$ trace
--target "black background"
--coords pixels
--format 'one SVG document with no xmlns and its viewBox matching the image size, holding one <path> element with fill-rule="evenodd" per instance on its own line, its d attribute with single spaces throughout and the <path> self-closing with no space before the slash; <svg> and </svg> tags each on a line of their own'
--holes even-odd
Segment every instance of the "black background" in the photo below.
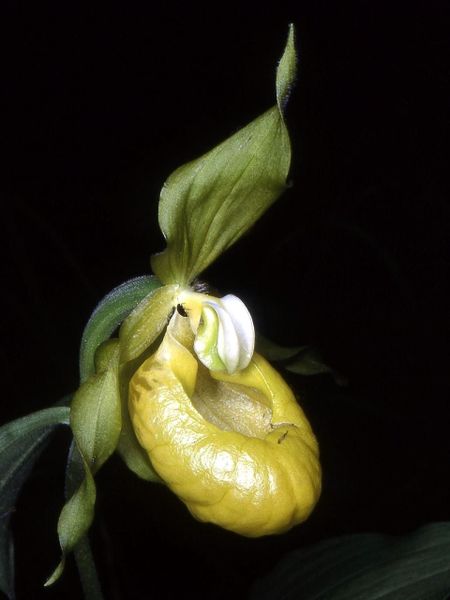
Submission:
<svg viewBox="0 0 450 600">
<path fill-rule="evenodd" d="M 249 540 L 195 522 L 170 491 L 138 480 L 114 457 L 98 476 L 98 514 L 93 530 L 94 547 L 107 599 L 174 598 L 181 594 L 203 598 L 244 598 L 252 581 L 268 572 L 287 551 L 331 536 L 361 531 L 404 533 L 428 521 L 449 520 L 448 351 L 449 318 L 447 284 L 449 208 L 449 11 L 445 3 L 372 3 L 363 1 L 346 3 L 298 2 L 286 8 L 280 4 L 233 6 L 147 3 L 69 8 L 5 2 L 2 14 L 3 37 L 1 143 L 2 257 L 2 422 L 49 405 L 76 387 L 79 337 L 92 309 L 105 293 L 128 278 L 149 272 L 149 256 L 164 246 L 156 221 L 159 190 L 171 171 L 215 145 L 274 104 L 274 69 L 283 49 L 289 21 L 297 26 L 300 61 L 298 81 L 286 114 L 293 144 L 292 187 L 246 236 L 203 275 L 223 293 L 236 293 L 249 305 L 258 329 L 281 344 L 312 344 L 349 383 L 338 386 L 330 377 L 304 378 L 288 374 L 317 433 L 322 451 L 325 491 L 311 520 L 282 537 Z M 63 499 L 62 481 L 68 434 L 59 433 L 35 470 L 15 508 L 18 598 L 81 598 L 74 567 L 70 562 L 63 579 L 48 591 L 40 587 L 58 560 L 56 521 Z"/>
</svg>

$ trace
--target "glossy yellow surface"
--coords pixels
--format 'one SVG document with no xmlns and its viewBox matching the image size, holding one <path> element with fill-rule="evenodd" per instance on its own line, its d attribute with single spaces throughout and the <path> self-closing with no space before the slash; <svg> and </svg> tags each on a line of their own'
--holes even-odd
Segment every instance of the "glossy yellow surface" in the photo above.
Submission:
<svg viewBox="0 0 450 600">
<path fill-rule="evenodd" d="M 188 320 L 175 315 L 158 351 L 143 363 L 130 381 L 129 408 L 132 421 L 138 440 L 148 453 L 155 470 L 167 484 L 181 499 L 196 518 L 250 537 L 280 533 L 305 520 L 314 508 L 320 494 L 321 478 L 317 441 L 305 416 L 289 387 L 265 359 L 255 353 L 249 367 L 232 375 L 221 372 L 210 372 L 199 364 L 189 349 L 192 342 L 185 325 Z"/>
</svg>

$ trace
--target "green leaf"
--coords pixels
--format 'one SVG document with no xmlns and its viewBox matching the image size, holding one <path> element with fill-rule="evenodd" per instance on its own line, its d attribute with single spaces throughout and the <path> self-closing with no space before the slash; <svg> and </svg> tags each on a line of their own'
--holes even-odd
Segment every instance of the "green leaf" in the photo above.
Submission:
<svg viewBox="0 0 450 600">
<path fill-rule="evenodd" d="M 179 168 L 168 178 L 161 192 L 159 207 L 159 224 L 167 242 L 166 250 L 152 257 L 152 268 L 162 282 L 187 285 L 229 247 L 240 238 L 284 191 L 290 164 L 291 153 L 289 138 L 282 111 L 295 74 L 295 55 L 293 29 L 291 25 L 288 41 L 277 72 L 277 104 L 271 109 L 203 156 Z"/>
<path fill-rule="evenodd" d="M 130 280 L 116 287 L 102 299 L 93 312 L 83 332 L 80 351 L 80 382 L 86 381 L 88 377 L 94 373 L 94 360 L 95 352 L 101 343 L 108 339 L 131 311 L 146 297 L 162 284 L 153 276 L 141 276 Z"/>
<path fill-rule="evenodd" d="M 303 346 L 287 347 L 275 343 L 259 333 L 256 333 L 256 351 L 265 357 L 268 361 L 278 361 L 287 360 L 293 358 L 301 351 L 307 347 Z"/>
<path fill-rule="evenodd" d="M 256 583 L 250 598 L 257 600 L 298 600 L 380 600 L 444 600 L 450 593 L 450 523 L 437 523 L 428 525 L 405 537 L 393 537 L 374 534 L 361 534 L 335 538 L 289 554 L 271 573 Z"/>
<path fill-rule="evenodd" d="M 109 340 L 100 347 L 96 354 L 96 374 L 83 383 L 75 394 L 72 402 L 70 423 L 81 458 L 84 471 L 84 479 L 73 495 L 66 503 L 62 510 L 58 523 L 58 533 L 63 556 L 59 566 L 45 584 L 50 585 L 56 581 L 62 573 L 66 556 L 82 539 L 93 521 L 96 492 L 93 476 L 114 451 L 118 443 L 121 427 L 121 410 L 119 380 L 119 364 L 120 348 L 118 340 Z"/>
<path fill-rule="evenodd" d="M 14 598 L 14 578 L 13 545 L 9 527 L 11 515 L 14 511 L 16 500 L 24 483 L 45 446 L 49 435 L 54 429 L 56 425 L 63 424 L 68 425 L 70 411 L 68 407 L 59 407 L 59 406 L 42 410 L 11 422 L 0 428 L 0 589 L 10 599 Z"/>
<path fill-rule="evenodd" d="M 138 304 L 131 314 L 125 319 L 120 330 L 121 363 L 132 360 L 141 354 L 153 343 L 163 330 L 167 323 L 169 315 L 174 306 L 179 286 L 175 285 L 169 285 L 158 288 Z"/>
<path fill-rule="evenodd" d="M 282 366 L 288 371 L 305 376 L 322 374 L 327 373 L 331 374 L 337 385 L 347 385 L 347 380 L 333 369 L 325 364 L 319 352 L 310 346 L 284 347 L 273 342 L 260 334 L 256 334 L 256 351 L 261 354 L 270 361 L 283 361 Z"/>
<path fill-rule="evenodd" d="M 286 370 L 302 375 L 315 375 L 325 373 L 335 373 L 332 369 L 324 363 L 318 351 L 308 346 L 303 346 L 292 361 L 288 362 L 285 366 Z"/>
</svg>

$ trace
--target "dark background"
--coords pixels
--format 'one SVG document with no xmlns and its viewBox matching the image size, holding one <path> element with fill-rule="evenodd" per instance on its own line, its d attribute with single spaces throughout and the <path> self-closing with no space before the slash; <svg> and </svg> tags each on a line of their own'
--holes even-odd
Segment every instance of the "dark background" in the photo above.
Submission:
<svg viewBox="0 0 450 600">
<path fill-rule="evenodd" d="M 293 142 L 292 187 L 248 234 L 203 275 L 224 293 L 236 293 L 250 306 L 258 330 L 282 344 L 312 344 L 349 383 L 340 387 L 328 375 L 310 379 L 288 374 L 317 433 L 322 451 L 325 491 L 310 521 L 283 536 L 251 541 L 194 521 L 180 502 L 166 489 L 139 481 L 114 457 L 98 476 L 98 517 L 93 528 L 93 543 L 107 599 L 176 598 L 180 594 L 202 598 L 244 598 L 252 581 L 266 574 L 288 550 L 340 534 L 367 531 L 405 533 L 426 522 L 450 519 L 447 350 L 449 327 L 447 281 L 449 209 L 449 10 L 444 3 L 368 3 L 296 2 L 284 10 L 281 4 L 207 7 L 157 3 L 73 9 L 5 2 L 1 19 L 7 46 L 2 56 L 1 177 L 2 220 L 1 423 L 49 405 L 77 386 L 77 354 L 82 329 L 95 305 L 110 289 L 131 277 L 149 272 L 149 255 L 164 248 L 157 224 L 157 200 L 163 182 L 175 168 L 206 151 L 274 104 L 274 70 L 284 46 L 289 21 L 297 26 L 300 61 L 298 83 L 288 105 L 287 119 Z M 70 562 L 63 579 L 48 591 L 40 587 L 59 559 L 55 524 L 63 501 L 62 481 L 68 433 L 59 433 L 37 467 L 16 507 L 13 523 L 16 538 L 18 598 L 81 598 L 74 567 Z"/>
</svg>

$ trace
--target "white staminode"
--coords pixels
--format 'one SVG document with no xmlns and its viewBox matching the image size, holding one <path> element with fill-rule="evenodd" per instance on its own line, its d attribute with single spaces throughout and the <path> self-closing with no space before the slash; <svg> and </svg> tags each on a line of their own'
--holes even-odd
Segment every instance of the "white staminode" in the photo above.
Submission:
<svg viewBox="0 0 450 600">
<path fill-rule="evenodd" d="M 243 302 L 236 296 L 230 294 L 220 298 L 205 295 L 201 300 L 201 320 L 198 326 L 194 343 L 194 350 L 202 363 L 211 370 L 225 370 L 230 374 L 246 368 L 250 362 L 253 355 L 255 342 L 255 332 L 251 315 Z M 200 300 L 199 295 L 196 294 L 196 301 Z"/>
<path fill-rule="evenodd" d="M 227 367 L 228 372 L 244 369 L 250 362 L 254 352 L 255 340 L 255 331 L 251 315 L 244 303 L 236 296 L 230 294 L 223 297 L 220 302 L 231 321 L 238 341 L 238 354 L 236 366 L 232 371 Z M 218 353 L 226 365 L 228 364 L 226 357 L 231 353 L 230 349 L 232 337 L 230 334 L 230 340 L 228 343 L 227 332 L 224 325 L 222 329 L 220 325 L 221 319 L 219 312 L 219 321 Z"/>
</svg>

